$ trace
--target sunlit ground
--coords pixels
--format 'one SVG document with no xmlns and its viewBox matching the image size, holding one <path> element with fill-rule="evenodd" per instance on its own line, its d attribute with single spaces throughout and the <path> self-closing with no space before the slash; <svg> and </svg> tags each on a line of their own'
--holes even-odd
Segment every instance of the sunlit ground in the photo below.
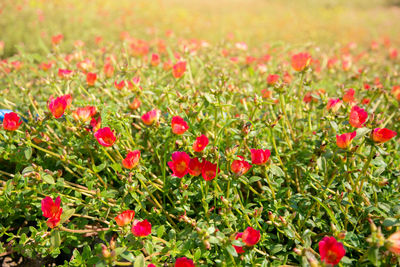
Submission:
<svg viewBox="0 0 400 267">
<path fill-rule="evenodd" d="M 52 34 L 63 33 L 67 42 L 79 39 L 84 41 L 93 40 L 93 36 L 100 35 L 105 38 L 116 39 L 123 30 L 135 36 L 146 38 L 146 36 L 163 35 L 166 30 L 171 30 L 178 36 L 189 38 L 200 38 L 215 42 L 222 40 L 230 33 L 234 34 L 235 38 L 253 44 L 277 42 L 282 41 L 294 44 L 314 43 L 322 46 L 353 41 L 364 43 L 376 38 L 389 37 L 396 43 L 400 37 L 400 9 L 393 1 L 375 0 L 368 1 L 356 0 L 352 1 L 304 0 L 299 1 L 279 0 L 140 0 L 133 1 L 123 0 L 116 1 L 96 0 L 87 1 L 67 0 L 52 1 L 37 0 L 16 1 L 6 0 L 0 6 L 2 10 L 0 18 L 0 40 L 6 41 L 6 53 L 12 53 L 15 49 L 14 45 L 24 43 L 25 50 L 42 50 L 42 40 L 47 42 Z"/>
</svg>

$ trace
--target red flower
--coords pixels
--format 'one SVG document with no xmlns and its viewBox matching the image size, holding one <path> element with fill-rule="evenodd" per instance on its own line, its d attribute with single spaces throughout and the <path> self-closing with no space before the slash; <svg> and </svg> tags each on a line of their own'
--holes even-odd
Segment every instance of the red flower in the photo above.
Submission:
<svg viewBox="0 0 400 267">
<path fill-rule="evenodd" d="M 267 80 L 267 84 L 272 85 L 274 85 L 279 80 L 280 76 L 276 74 L 270 74 L 269 76 L 268 74 Z"/>
<path fill-rule="evenodd" d="M 328 111 L 332 109 L 333 112 L 336 112 L 340 107 L 342 103 L 342 102 L 339 98 L 337 99 L 329 99 L 327 104 L 326 108 Z"/>
<path fill-rule="evenodd" d="M 356 135 L 356 131 L 355 131 L 351 133 L 347 133 L 340 135 L 336 135 L 336 142 L 338 147 L 344 149 L 348 147 L 353 139 Z"/>
<path fill-rule="evenodd" d="M 13 131 L 17 130 L 22 123 L 19 116 L 15 113 L 13 112 L 9 112 L 4 115 L 3 123 L 3 127 L 4 129 L 9 131 Z"/>
<path fill-rule="evenodd" d="M 175 78 L 179 78 L 182 77 L 186 69 L 186 62 L 184 61 L 181 61 L 177 62 L 174 66 L 173 64 L 173 69 L 172 71 L 173 75 Z"/>
<path fill-rule="evenodd" d="M 240 246 L 232 245 L 238 254 L 241 254 L 245 252 L 245 251 L 242 246 Z M 236 234 L 235 240 L 238 240 L 239 238 L 241 239 L 243 235 L 244 234 L 240 232 Z"/>
<path fill-rule="evenodd" d="M 110 63 L 106 63 L 103 68 L 104 74 L 105 72 L 106 77 L 108 77 L 108 78 L 113 76 L 114 72 L 114 68 L 112 64 Z"/>
<path fill-rule="evenodd" d="M 113 131 L 108 127 L 103 127 L 105 128 L 100 128 L 100 129 L 96 131 L 94 135 L 97 140 L 99 144 L 105 147 L 109 147 L 113 145 L 115 143 L 116 139 L 116 138 Z"/>
<path fill-rule="evenodd" d="M 311 58 L 310 54 L 306 53 L 299 53 L 294 55 L 293 55 L 291 59 L 291 64 L 292 68 L 296 71 L 303 71 L 311 62 Z"/>
<path fill-rule="evenodd" d="M 43 214 L 44 217 L 48 218 L 47 223 L 48 227 L 52 228 L 56 227 L 59 223 L 61 219 L 61 215 L 63 210 L 60 206 L 61 202 L 60 196 L 57 197 L 54 202 L 51 197 L 48 196 L 41 200 L 41 207 Z"/>
<path fill-rule="evenodd" d="M 181 135 L 187 131 L 189 127 L 186 121 L 184 121 L 184 119 L 179 116 L 174 116 L 172 119 L 171 123 L 172 131 L 175 134 Z"/>
<path fill-rule="evenodd" d="M 242 241 L 248 246 L 253 246 L 258 243 L 258 242 L 260 239 L 260 231 L 256 230 L 251 227 L 247 227 L 247 228 L 243 233 L 242 237 Z"/>
<path fill-rule="evenodd" d="M 59 44 L 63 39 L 64 35 L 63 37 L 63 34 L 60 34 L 52 36 L 52 44 L 55 45 Z"/>
<path fill-rule="evenodd" d="M 129 104 L 129 108 L 133 110 L 135 110 L 139 108 L 141 104 L 141 101 L 137 98 L 136 98 Z"/>
<path fill-rule="evenodd" d="M 338 264 L 345 254 L 345 250 L 343 244 L 339 242 L 338 243 L 334 237 L 324 237 L 319 243 L 319 251 L 321 258 L 322 261 L 326 264 L 330 264 L 334 265 Z"/>
<path fill-rule="evenodd" d="M 251 154 L 252 164 L 258 165 L 262 165 L 266 163 L 268 160 L 270 156 L 270 150 L 266 149 L 267 150 L 257 149 L 251 149 Z"/>
<path fill-rule="evenodd" d="M 245 159 L 241 156 L 237 156 L 242 160 L 234 160 L 231 165 L 231 171 L 240 176 L 245 174 L 252 166 L 251 164 L 244 160 Z"/>
<path fill-rule="evenodd" d="M 194 159 L 190 159 L 188 167 L 189 168 L 188 170 L 189 174 L 193 176 L 197 176 L 201 174 L 203 166 L 203 162 L 201 162 L 197 159 L 199 158 L 192 158 Z"/>
<path fill-rule="evenodd" d="M 356 91 L 352 88 L 348 89 L 345 93 L 343 97 L 343 101 L 346 103 L 351 103 L 355 102 L 354 96 L 355 92 Z"/>
<path fill-rule="evenodd" d="M 125 168 L 130 169 L 135 168 L 138 164 L 140 159 L 141 153 L 139 150 L 133 150 L 135 151 L 130 151 L 127 155 L 125 159 L 122 160 L 122 163 Z"/>
<path fill-rule="evenodd" d="M 125 81 L 123 80 L 118 83 L 116 80 L 114 83 L 114 87 L 115 85 L 116 89 L 121 90 L 125 87 Z"/>
<path fill-rule="evenodd" d="M 168 162 L 168 165 L 173 172 L 173 174 L 172 175 L 177 177 L 180 178 L 184 177 L 189 171 L 189 165 L 190 159 L 189 155 L 185 152 L 181 152 L 177 151 L 173 153 L 172 154 L 172 161 Z"/>
<path fill-rule="evenodd" d="M 180 257 L 182 258 L 177 258 L 174 266 L 177 267 L 193 267 L 195 266 L 193 262 L 194 261 L 185 257 Z"/>
<path fill-rule="evenodd" d="M 114 218 L 118 226 L 123 226 L 127 225 L 133 220 L 135 213 L 136 212 L 131 210 L 127 210 L 118 215 Z"/>
<path fill-rule="evenodd" d="M 217 164 L 214 164 L 206 160 L 204 160 L 203 164 L 202 173 L 202 177 L 207 181 L 213 180 L 216 176 L 217 172 Z"/>
<path fill-rule="evenodd" d="M 196 138 L 196 140 L 193 145 L 193 149 L 195 152 L 199 152 L 203 151 L 208 144 L 209 143 L 209 139 L 204 134 Z"/>
<path fill-rule="evenodd" d="M 154 122 L 158 120 L 160 113 L 160 111 L 156 109 L 154 109 L 144 114 L 141 118 L 144 124 L 148 125 L 152 125 Z"/>
<path fill-rule="evenodd" d="M 357 106 L 353 106 L 350 113 L 349 120 L 350 125 L 351 125 L 356 128 L 360 128 L 363 127 L 365 122 L 368 117 L 368 113 L 363 109 Z"/>
<path fill-rule="evenodd" d="M 153 52 L 151 59 L 151 65 L 155 67 L 156 65 L 157 67 L 160 63 L 160 56 L 158 54 L 154 53 Z"/>
<path fill-rule="evenodd" d="M 397 135 L 398 134 L 394 131 L 390 130 L 386 128 L 375 128 L 373 131 L 372 135 L 373 141 L 379 143 L 383 143 L 388 141 Z"/>
<path fill-rule="evenodd" d="M 400 231 L 397 231 L 388 237 L 387 240 L 388 241 L 387 246 L 388 250 L 395 254 L 400 255 Z"/>
<path fill-rule="evenodd" d="M 80 121 L 85 122 L 89 121 L 96 113 L 96 107 L 90 106 L 85 106 L 87 107 L 82 107 L 78 108 L 74 111 L 72 113 L 73 118 Z"/>
<path fill-rule="evenodd" d="M 92 127 L 92 131 L 95 132 L 100 128 L 101 124 L 101 119 L 100 115 L 97 119 L 97 120 L 93 116 L 90 122 L 90 126 Z"/>
<path fill-rule="evenodd" d="M 131 230 L 134 236 L 139 237 L 147 236 L 151 234 L 151 223 L 149 223 L 146 219 L 142 221 L 136 220 L 134 220 Z"/>
<path fill-rule="evenodd" d="M 52 69 L 53 63 L 54 62 L 49 61 L 48 63 L 44 62 L 40 63 L 39 68 L 43 70 L 44 71 L 46 71 L 50 69 L 51 67 Z"/>
<path fill-rule="evenodd" d="M 94 86 L 95 83 L 97 79 L 97 74 L 95 73 L 88 72 L 86 76 L 86 79 L 88 86 Z"/>
<path fill-rule="evenodd" d="M 55 99 L 51 96 L 49 99 L 48 103 L 48 107 L 51 112 L 55 118 L 59 118 L 64 114 L 65 110 L 67 107 L 67 102 L 65 97 L 64 96 L 58 97 Z"/>
<path fill-rule="evenodd" d="M 58 75 L 59 77 L 64 79 L 69 77 L 70 76 L 71 76 L 73 71 L 72 70 L 64 69 L 59 69 L 58 71 Z"/>
</svg>

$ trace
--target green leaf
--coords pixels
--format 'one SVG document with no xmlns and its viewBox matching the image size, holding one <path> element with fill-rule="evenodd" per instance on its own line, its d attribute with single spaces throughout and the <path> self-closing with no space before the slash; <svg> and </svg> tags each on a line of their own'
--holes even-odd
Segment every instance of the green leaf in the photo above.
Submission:
<svg viewBox="0 0 400 267">
<path fill-rule="evenodd" d="M 61 215 L 60 225 L 61 224 L 62 224 L 66 221 L 75 213 L 75 209 L 70 209 L 63 211 L 63 213 Z"/>
<path fill-rule="evenodd" d="M 282 177 L 285 175 L 285 174 L 281 168 L 275 165 L 271 165 L 270 168 L 271 173 L 275 176 Z"/>
<path fill-rule="evenodd" d="M 257 176 L 253 176 L 249 179 L 249 183 L 253 183 L 257 181 L 261 180 L 261 177 Z"/>
<path fill-rule="evenodd" d="M 400 225 L 400 221 L 394 218 L 386 218 L 383 222 L 383 226 L 385 227 L 396 226 Z"/>
<path fill-rule="evenodd" d="M 24 151 L 25 157 L 28 161 L 31 157 L 32 155 L 32 148 L 28 146 Z"/>
<path fill-rule="evenodd" d="M 356 135 L 354 139 L 356 139 L 356 140 L 361 138 L 367 134 L 371 131 L 369 128 L 367 128 L 363 127 L 365 128 L 360 128 L 356 130 Z"/>
<path fill-rule="evenodd" d="M 229 254 L 233 256 L 233 257 L 237 257 L 238 255 L 236 251 L 232 245 L 228 245 L 225 247 Z"/>
<path fill-rule="evenodd" d="M 144 258 L 142 254 L 141 254 L 137 256 L 134 263 L 134 267 L 145 267 L 145 263 Z"/>
<path fill-rule="evenodd" d="M 116 256 L 117 256 L 123 253 L 126 249 L 126 247 L 119 247 L 114 250 Z"/>
<path fill-rule="evenodd" d="M 46 174 L 42 176 L 42 180 L 47 183 L 50 184 L 55 184 L 54 178 L 50 175 L 48 174 Z"/>
<path fill-rule="evenodd" d="M 378 262 L 379 258 L 378 253 L 378 248 L 374 247 L 370 247 L 372 248 L 369 248 L 368 253 L 368 258 L 371 263 L 375 266 L 378 266 Z"/>
<path fill-rule="evenodd" d="M 60 246 L 61 244 L 61 240 L 59 230 L 53 230 L 53 233 L 52 231 L 50 239 L 51 245 L 52 248 L 56 248 Z"/>
<path fill-rule="evenodd" d="M 107 165 L 106 161 L 105 163 L 104 161 L 103 163 L 97 166 L 95 165 L 93 165 L 93 171 L 97 173 L 103 170 Z"/>
<path fill-rule="evenodd" d="M 161 238 L 163 235 L 165 231 L 165 226 L 161 225 L 162 226 L 158 227 L 157 232 L 157 237 Z"/>
<path fill-rule="evenodd" d="M 335 217 L 334 216 L 333 212 L 324 204 L 323 205 L 322 201 L 315 197 L 311 195 L 311 197 L 319 203 L 326 211 L 331 219 L 336 225 L 337 226 L 339 226 L 339 224 Z"/>
<path fill-rule="evenodd" d="M 134 262 L 135 259 L 133 254 L 132 253 L 128 251 L 124 251 L 120 256 L 126 260 L 130 262 Z"/>
</svg>

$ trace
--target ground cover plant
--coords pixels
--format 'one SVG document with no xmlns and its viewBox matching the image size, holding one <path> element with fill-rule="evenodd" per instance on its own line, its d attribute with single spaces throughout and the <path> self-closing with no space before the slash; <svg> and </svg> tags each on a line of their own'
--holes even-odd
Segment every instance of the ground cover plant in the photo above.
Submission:
<svg viewBox="0 0 400 267">
<path fill-rule="evenodd" d="M 395 37 L 382 37 L 360 44 L 353 42 L 323 47 L 314 44 L 292 45 L 281 42 L 249 45 L 231 33 L 218 42 L 182 37 L 174 30 L 139 38 L 128 31 L 120 31 L 117 39 L 94 35 L 83 40 L 69 38 L 67 30 L 43 37 L 37 47 L 26 49 L 21 45 L 7 46 L 7 38 L 0 43 L 3 54 L 0 72 L 0 257 L 28 266 L 55 265 L 78 266 L 395 266 L 399 264 L 400 246 L 399 155 L 399 112 L 400 90 L 398 43 Z"/>
</svg>

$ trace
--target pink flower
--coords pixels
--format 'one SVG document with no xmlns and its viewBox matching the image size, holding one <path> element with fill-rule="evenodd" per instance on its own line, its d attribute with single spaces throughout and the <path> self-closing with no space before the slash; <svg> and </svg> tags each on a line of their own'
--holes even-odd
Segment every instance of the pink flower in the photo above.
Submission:
<svg viewBox="0 0 400 267">
<path fill-rule="evenodd" d="M 9 131 L 13 131 L 17 130 L 22 123 L 22 121 L 18 115 L 18 114 L 13 112 L 9 112 L 4 115 L 3 123 L 3 127 L 4 129 Z"/>
<path fill-rule="evenodd" d="M 61 219 L 61 215 L 63 210 L 60 206 L 61 202 L 60 196 L 57 197 L 54 202 L 51 197 L 48 196 L 41 200 L 41 207 L 43 214 L 44 217 L 48 218 L 47 225 L 51 228 L 52 228 L 56 227 L 59 223 Z"/>
<path fill-rule="evenodd" d="M 338 264 L 345 254 L 345 250 L 343 244 L 339 242 L 338 243 L 334 237 L 324 237 L 319 243 L 319 251 L 321 258 L 322 261 L 326 264 L 330 264 L 334 265 Z"/>
<path fill-rule="evenodd" d="M 356 131 L 354 131 L 354 132 L 342 134 L 343 135 L 336 135 L 336 142 L 338 147 L 344 149 L 348 148 L 353 139 L 356 135 Z"/>
<path fill-rule="evenodd" d="M 151 228 L 152 230 L 151 223 L 149 223 L 146 219 L 142 221 L 136 220 L 134 220 L 131 230 L 134 236 L 138 237 L 142 237 L 147 236 L 151 234 Z"/>
<path fill-rule="evenodd" d="M 189 171 L 189 165 L 190 159 L 189 155 L 185 152 L 181 152 L 177 151 L 173 153 L 172 154 L 172 161 L 168 162 L 168 165 L 173 172 L 173 174 L 172 175 L 177 177 L 180 178 L 184 177 Z"/>
<path fill-rule="evenodd" d="M 140 158 L 141 152 L 138 150 L 133 150 L 135 151 L 130 151 L 127 155 L 125 159 L 122 160 L 122 163 L 125 168 L 130 169 L 134 168 L 138 165 Z"/>
<path fill-rule="evenodd" d="M 363 127 L 365 122 L 368 117 L 368 113 L 363 109 L 357 106 L 353 106 L 350 113 L 349 120 L 350 125 L 351 125 L 356 128 L 360 128 Z"/>
<path fill-rule="evenodd" d="M 209 143 L 209 139 L 204 134 L 196 138 L 196 140 L 193 145 L 193 149 L 195 152 L 199 152 L 203 151 L 208 144 Z"/>
<path fill-rule="evenodd" d="M 175 134 L 181 135 L 186 132 L 189 128 L 189 127 L 186 121 L 184 121 L 184 119 L 179 116 L 174 116 L 172 119 L 171 123 L 172 131 Z"/>
<path fill-rule="evenodd" d="M 116 138 L 113 131 L 108 127 L 103 127 L 105 128 L 100 128 L 100 129 L 96 131 L 94 135 L 97 140 L 99 144 L 105 147 L 109 147 L 113 145 L 115 143 L 116 139 Z"/>
</svg>

